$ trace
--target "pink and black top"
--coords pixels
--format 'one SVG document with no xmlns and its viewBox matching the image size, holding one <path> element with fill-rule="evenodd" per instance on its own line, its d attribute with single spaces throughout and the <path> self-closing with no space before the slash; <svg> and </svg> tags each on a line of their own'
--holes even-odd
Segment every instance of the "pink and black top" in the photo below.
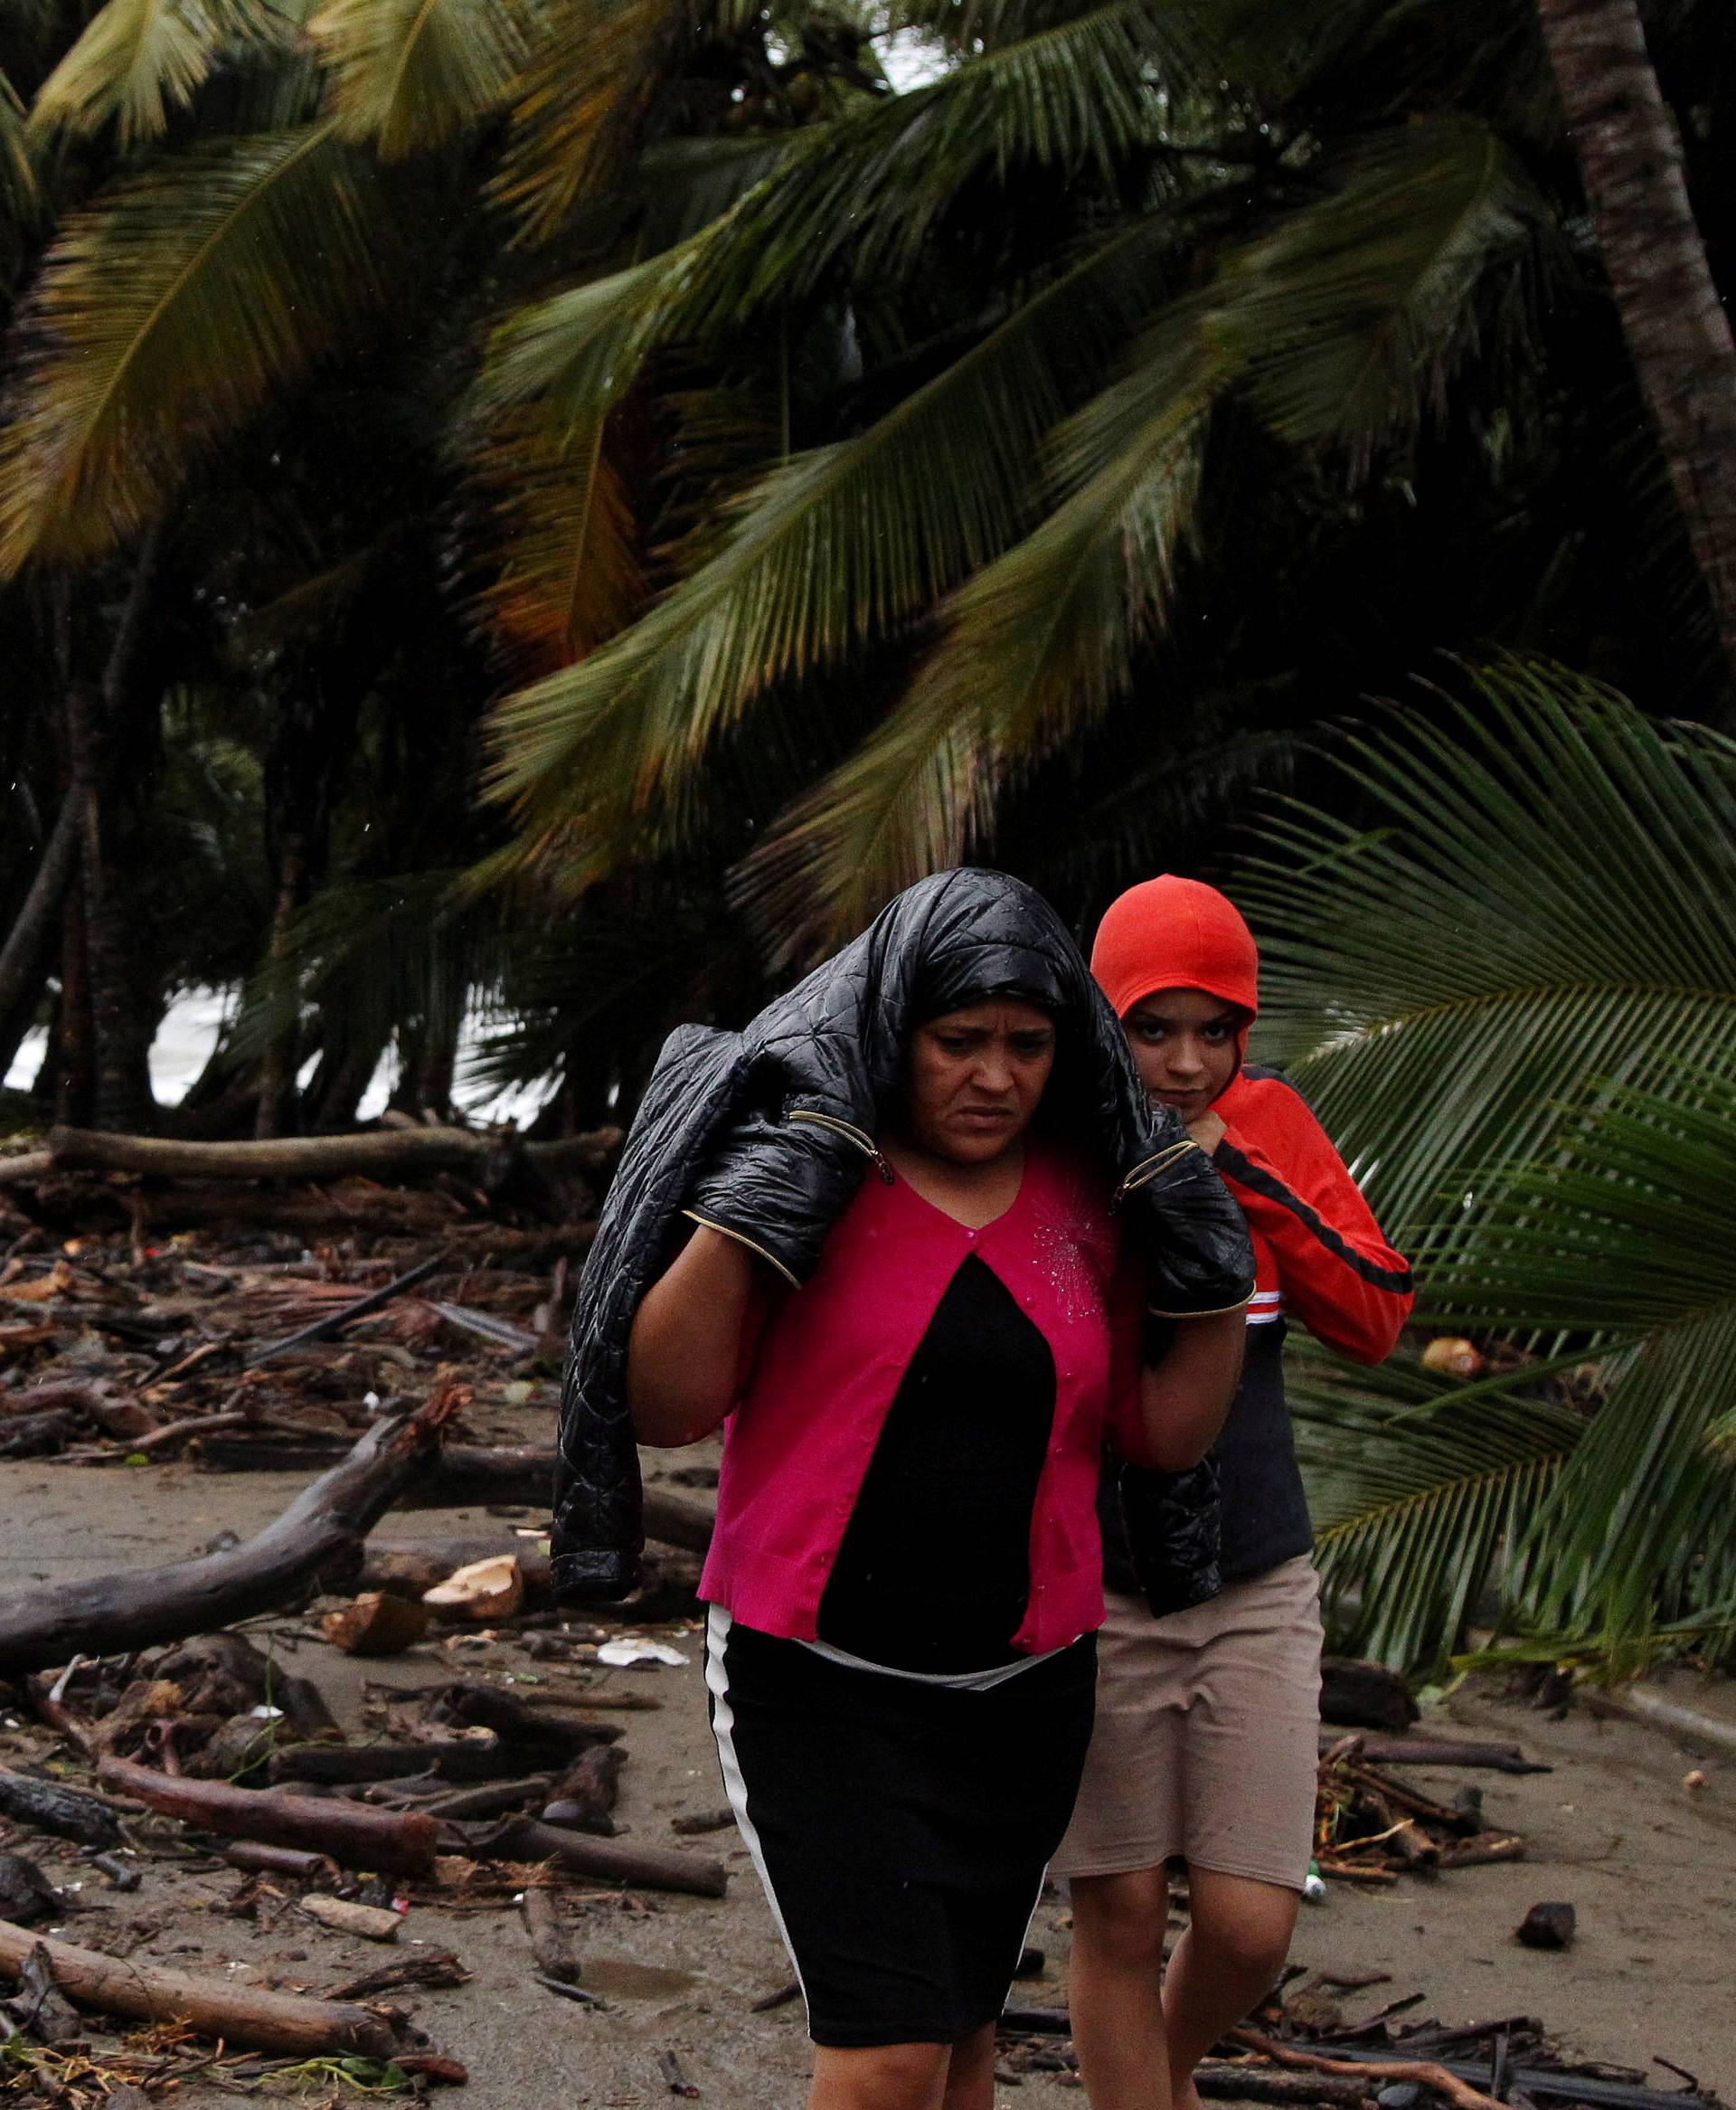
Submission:
<svg viewBox="0 0 1736 2110">
<path fill-rule="evenodd" d="M 972 1230 L 926 1201 L 903 1178 L 866 1180 L 827 1238 L 819 1269 L 802 1289 L 771 1293 L 727 1429 L 715 1526 L 700 1594 L 764 1634 L 830 1643 L 873 1662 L 945 1673 L 1061 1649 L 1102 1622 L 1102 1564 L 1094 1500 L 1105 1428 L 1123 1454 L 1141 1454 L 1137 1377 L 1142 1308 L 1137 1275 L 1122 1270 L 1102 1180 L 1051 1145 L 1033 1140 L 1014 1205 L 992 1224 Z"/>
</svg>

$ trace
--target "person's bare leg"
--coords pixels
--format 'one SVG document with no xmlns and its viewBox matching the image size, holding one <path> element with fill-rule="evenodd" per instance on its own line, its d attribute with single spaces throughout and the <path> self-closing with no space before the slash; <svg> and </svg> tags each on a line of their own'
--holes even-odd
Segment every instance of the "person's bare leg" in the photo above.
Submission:
<svg viewBox="0 0 1736 2110">
<path fill-rule="evenodd" d="M 1192 2077 L 1195 2067 L 1219 2038 L 1245 2019 L 1276 1983 L 1288 1954 L 1300 1902 L 1298 1892 L 1281 1886 L 1212 1870 L 1190 1869 L 1190 1923 L 1175 1946 L 1165 1978 L 1162 2005 L 1174 2110 L 1200 2110 Z M 1092 2096 L 1096 2110 L 1109 2110 Z"/>
<path fill-rule="evenodd" d="M 942 2110 L 952 2046 L 921 2043 L 862 2048 L 816 2047 L 807 2110 Z"/>
<path fill-rule="evenodd" d="M 986 2025 L 951 2047 L 941 2110 L 993 2110 L 995 2035 L 994 2024 Z"/>
<path fill-rule="evenodd" d="M 1172 2110 L 1161 1982 L 1163 1949 L 1168 1915 L 1168 1878 L 1164 1867 L 1118 1874 L 1071 1878 L 1073 1935 L 1069 1976 L 1071 2020 L 1080 2068 L 1093 2110 Z"/>
</svg>

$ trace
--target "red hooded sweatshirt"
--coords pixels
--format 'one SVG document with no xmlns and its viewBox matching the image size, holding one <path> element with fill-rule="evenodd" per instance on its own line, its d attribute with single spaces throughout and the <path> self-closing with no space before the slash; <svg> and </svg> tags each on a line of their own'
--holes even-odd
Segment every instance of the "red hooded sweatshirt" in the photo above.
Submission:
<svg viewBox="0 0 1736 2110">
<path fill-rule="evenodd" d="M 1094 942 L 1091 969 L 1119 1017 L 1158 989 L 1202 989 L 1243 1013 L 1235 1074 L 1212 1104 L 1227 1130 L 1212 1159 L 1248 1218 L 1256 1258 L 1258 1285 L 1249 1310 L 1249 1349 L 1243 1381 L 1216 1453 L 1223 1484 L 1225 1581 L 1246 1579 L 1312 1547 L 1312 1536 L 1284 1397 L 1279 1348 L 1286 1317 L 1295 1317 L 1325 1343 L 1365 1363 L 1380 1362 L 1395 1346 L 1412 1303 L 1410 1269 L 1385 1239 L 1356 1184 L 1300 1093 L 1276 1073 L 1242 1064 L 1248 1030 L 1258 1012 L 1258 951 L 1246 923 L 1226 896 L 1202 883 L 1165 875 L 1127 891 L 1107 911 Z M 1129 1588 L 1130 1574 L 1112 1556 L 1111 1581 Z"/>
</svg>

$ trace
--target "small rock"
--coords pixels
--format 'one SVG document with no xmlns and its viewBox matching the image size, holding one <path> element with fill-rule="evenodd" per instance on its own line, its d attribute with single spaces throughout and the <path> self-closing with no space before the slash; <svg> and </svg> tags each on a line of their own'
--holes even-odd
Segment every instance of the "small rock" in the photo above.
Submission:
<svg viewBox="0 0 1736 2110">
<path fill-rule="evenodd" d="M 1375 2099 L 1379 2110 L 1413 2110 L 1420 2099 L 1421 2090 L 1417 2083 L 1404 2082 L 1389 2085 L 1377 2092 Z"/>
<path fill-rule="evenodd" d="M 1575 1936 L 1576 1913 L 1573 1904 L 1566 1902 L 1546 1902 L 1533 1905 L 1515 1932 L 1515 1937 L 1523 1945 L 1538 1950 L 1561 1951 L 1570 1947 Z"/>
</svg>

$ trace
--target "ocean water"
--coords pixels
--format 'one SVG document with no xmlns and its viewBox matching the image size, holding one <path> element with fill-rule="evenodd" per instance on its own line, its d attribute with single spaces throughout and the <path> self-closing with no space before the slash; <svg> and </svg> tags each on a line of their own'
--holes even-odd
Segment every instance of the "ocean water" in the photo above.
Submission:
<svg viewBox="0 0 1736 2110">
<path fill-rule="evenodd" d="M 233 1000 L 222 992 L 202 989 L 183 995 L 168 1009 L 149 1055 L 153 1090 L 160 1105 L 175 1106 L 203 1070 Z M 491 1083 L 467 1078 L 467 1055 L 474 1053 L 481 1034 L 481 1021 L 472 1020 L 462 1036 L 454 1095 L 457 1104 L 471 1120 L 496 1123 L 510 1121 L 527 1126 L 549 1095 L 552 1085 L 514 1086 L 502 1092 Z M 44 1029 L 28 1034 L 2 1083 L 13 1090 L 27 1090 L 34 1081 L 47 1040 Z M 379 1064 L 358 1109 L 358 1119 L 376 1118 L 386 1107 L 395 1078 L 396 1055 L 389 1050 Z M 313 1074 L 312 1059 L 302 1073 L 303 1083 Z"/>
</svg>

